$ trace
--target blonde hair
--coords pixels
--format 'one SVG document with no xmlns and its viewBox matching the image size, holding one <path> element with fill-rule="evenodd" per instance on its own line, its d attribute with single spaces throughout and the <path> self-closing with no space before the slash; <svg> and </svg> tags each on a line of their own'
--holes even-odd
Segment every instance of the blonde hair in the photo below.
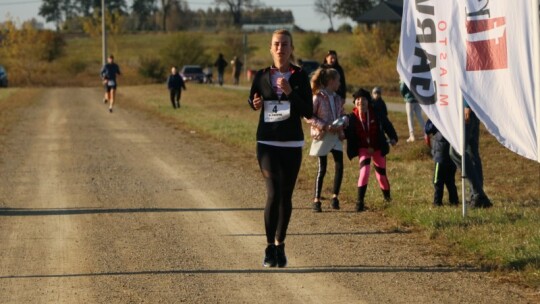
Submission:
<svg viewBox="0 0 540 304">
<path fill-rule="evenodd" d="M 314 95 L 317 94 L 323 89 L 327 86 L 329 81 L 332 80 L 339 78 L 339 73 L 336 69 L 330 68 L 318 68 L 313 74 L 311 78 L 311 82 L 312 92 Z"/>
<path fill-rule="evenodd" d="M 283 35 L 289 37 L 291 44 L 292 51 L 291 54 L 289 62 L 293 63 L 295 62 L 294 50 L 294 46 L 293 39 L 291 32 L 285 29 L 278 29 L 273 32 L 272 37 L 275 35 Z"/>
</svg>

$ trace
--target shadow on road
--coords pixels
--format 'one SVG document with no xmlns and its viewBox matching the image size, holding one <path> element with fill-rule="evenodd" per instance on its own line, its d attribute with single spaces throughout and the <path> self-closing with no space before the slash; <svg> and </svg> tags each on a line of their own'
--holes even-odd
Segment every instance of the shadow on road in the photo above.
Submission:
<svg viewBox="0 0 540 304">
<path fill-rule="evenodd" d="M 397 231 L 391 230 L 393 231 L 365 231 L 343 232 L 310 232 L 302 233 L 304 232 L 294 233 L 287 233 L 287 237 L 302 236 L 339 236 L 362 235 L 379 235 L 402 234 L 407 234 L 412 232 L 410 231 Z M 226 234 L 222 236 L 235 237 L 264 237 L 266 234 Z"/>
<path fill-rule="evenodd" d="M 128 276 L 151 275 L 182 275 L 186 274 L 195 275 L 231 274 L 235 275 L 240 274 L 308 274 L 331 273 L 440 273 L 467 272 L 484 273 L 488 271 L 480 269 L 467 267 L 452 267 L 442 266 L 438 267 L 428 266 L 410 266 L 406 267 L 394 266 L 367 266 L 361 265 L 357 266 L 351 265 L 345 265 L 341 266 L 307 266 L 280 268 L 273 268 L 267 269 L 263 268 L 257 269 L 219 269 L 167 270 L 130 271 L 128 272 L 107 272 L 85 273 L 59 274 L 40 274 L 18 275 L 10 275 L 0 276 L 0 280 L 15 279 L 54 278 L 98 277 L 101 276 Z"/>
<path fill-rule="evenodd" d="M 243 211 L 261 211 L 265 209 L 261 208 L 124 208 L 126 209 L 119 208 L 109 209 L 87 208 L 65 209 L 67 208 L 51 209 L 18 208 L 0 208 L 0 216 L 38 216 L 61 215 L 73 215 L 96 214 L 132 213 L 163 213 L 186 212 L 225 212 L 232 211 L 236 212 Z"/>
</svg>

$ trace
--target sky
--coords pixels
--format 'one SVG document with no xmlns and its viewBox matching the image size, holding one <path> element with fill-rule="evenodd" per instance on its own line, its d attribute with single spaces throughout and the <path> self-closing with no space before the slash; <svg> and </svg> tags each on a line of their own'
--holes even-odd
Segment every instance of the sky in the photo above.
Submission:
<svg viewBox="0 0 540 304">
<path fill-rule="evenodd" d="M 288 10 L 292 11 L 294 16 L 296 25 L 306 30 L 326 32 L 330 25 L 328 19 L 324 16 L 315 12 L 314 7 L 314 0 L 298 0 L 294 1 L 288 0 L 258 0 L 268 7 L 272 7 L 276 9 Z M 8 16 L 15 21 L 22 22 L 35 17 L 39 22 L 45 22 L 43 18 L 38 15 L 39 8 L 42 2 L 41 0 L 0 0 L 0 22 L 7 20 Z M 204 9 L 215 6 L 214 0 L 187 0 L 188 5 L 191 10 Z M 333 18 L 335 30 L 343 23 L 348 23 L 354 26 L 354 22 L 349 19 L 343 19 Z M 46 27 L 53 28 L 54 24 L 46 24 Z M 127 0 L 129 6 L 131 1 Z"/>
</svg>

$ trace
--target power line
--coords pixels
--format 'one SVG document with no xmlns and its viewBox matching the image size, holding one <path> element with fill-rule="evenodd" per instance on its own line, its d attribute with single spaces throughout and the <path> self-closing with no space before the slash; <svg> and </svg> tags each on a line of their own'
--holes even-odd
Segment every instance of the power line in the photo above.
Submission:
<svg viewBox="0 0 540 304">
<path fill-rule="evenodd" d="M 20 1 L 14 2 L 0 3 L 0 6 L 17 5 L 32 4 L 43 2 L 41 1 L 37 1 L 33 0 L 35 1 Z"/>
<path fill-rule="evenodd" d="M 278 6 L 274 5 L 263 5 L 263 7 L 272 8 L 283 8 L 308 7 L 312 7 L 313 5 L 314 4 L 309 4 L 305 3 L 307 4 L 282 4 Z M 4 2 L 6 3 L 0 2 L 0 6 L 11 6 L 18 5 L 33 4 L 40 3 L 43 1 L 39 0 L 31 0 L 27 1 L 7 2 Z M 212 2 L 205 2 L 191 1 L 187 1 L 185 2 L 189 5 L 205 5 L 210 7 L 211 6 L 219 6 Z"/>
</svg>

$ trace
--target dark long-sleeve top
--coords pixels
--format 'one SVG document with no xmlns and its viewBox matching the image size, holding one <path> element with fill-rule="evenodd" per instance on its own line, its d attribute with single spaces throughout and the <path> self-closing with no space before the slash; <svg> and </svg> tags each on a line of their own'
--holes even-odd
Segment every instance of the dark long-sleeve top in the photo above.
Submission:
<svg viewBox="0 0 540 304">
<path fill-rule="evenodd" d="M 169 75 L 167 82 L 167 85 L 169 90 L 174 89 L 178 90 L 183 88 L 184 90 L 186 89 L 185 84 L 181 76 L 177 73 L 175 74 L 173 74 Z"/>
<path fill-rule="evenodd" d="M 116 81 L 115 80 L 117 75 L 121 75 L 120 69 L 118 65 L 115 63 L 108 63 L 103 66 L 101 71 L 100 74 L 103 79 Z"/>
<path fill-rule="evenodd" d="M 373 99 L 372 102 L 373 108 L 377 111 L 386 116 L 388 116 L 388 113 L 386 104 L 382 97 L 378 99 Z"/>
<path fill-rule="evenodd" d="M 432 121 L 428 119 L 425 125 L 424 130 L 425 134 L 432 135 L 431 144 L 431 150 L 434 161 L 440 163 L 451 160 L 449 154 L 450 144 L 438 130 L 432 122 Z"/>
<path fill-rule="evenodd" d="M 381 151 L 382 157 L 389 153 L 390 148 L 387 139 L 387 135 L 391 140 L 398 141 L 398 136 L 392 124 L 387 116 L 383 115 L 380 111 L 376 110 L 371 105 L 369 110 L 371 114 L 369 119 L 370 129 L 369 135 L 365 134 L 364 136 L 370 136 L 372 139 L 373 148 Z M 345 130 L 345 134 L 347 141 L 347 156 L 351 159 L 358 156 L 360 148 L 366 147 L 366 139 L 358 131 L 362 128 L 360 124 L 362 123 L 359 119 L 359 114 L 355 107 L 352 113 L 347 115 L 349 123 Z"/>
<path fill-rule="evenodd" d="M 280 100 L 287 100 L 291 103 L 290 116 L 287 120 L 272 122 L 264 122 L 264 102 L 260 114 L 256 137 L 258 141 L 300 141 L 304 140 L 304 136 L 302 128 L 302 117 L 309 119 L 313 114 L 312 94 L 309 80 L 307 74 L 298 67 L 291 64 L 291 75 L 288 81 L 293 91 L 288 95 L 283 94 Z M 253 109 L 253 101 L 255 93 L 259 94 L 263 100 L 278 100 L 280 99 L 272 86 L 270 73 L 272 68 L 268 67 L 257 72 L 253 81 L 251 88 L 248 102 Z"/>
</svg>

